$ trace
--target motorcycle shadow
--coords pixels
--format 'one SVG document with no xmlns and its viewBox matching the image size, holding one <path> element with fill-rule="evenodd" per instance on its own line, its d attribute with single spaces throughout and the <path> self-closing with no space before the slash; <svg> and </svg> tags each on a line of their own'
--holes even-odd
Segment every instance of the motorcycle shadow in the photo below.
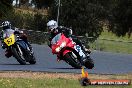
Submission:
<svg viewBox="0 0 132 88">
<path fill-rule="evenodd" d="M 18 63 L 18 64 L 15 63 L 15 64 L 8 63 L 10 64 L 6 63 L 4 64 L 0 64 L 1 65 L 21 65 L 21 64 Z M 30 64 L 25 64 L 28 65 L 32 65 Z M 26 66 L 24 65 L 22 65 L 22 66 Z"/>
<path fill-rule="evenodd" d="M 72 68 L 74 67 L 67 68 L 69 67 L 65 68 L 61 67 L 62 68 L 56 67 L 58 68 L 49 68 L 52 69 L 78 69 L 76 68 Z"/>
</svg>

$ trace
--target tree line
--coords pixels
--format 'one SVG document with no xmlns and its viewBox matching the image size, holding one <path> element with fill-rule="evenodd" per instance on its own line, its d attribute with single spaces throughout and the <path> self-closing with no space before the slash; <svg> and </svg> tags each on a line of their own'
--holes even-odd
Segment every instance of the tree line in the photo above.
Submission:
<svg viewBox="0 0 132 88">
<path fill-rule="evenodd" d="M 60 0 L 60 10 L 59 21 L 59 25 L 63 25 L 68 27 L 72 27 L 73 31 L 76 35 L 85 35 L 87 32 L 88 36 L 91 36 L 97 38 L 101 33 L 103 31 L 104 25 L 107 30 L 112 32 L 116 34 L 118 36 L 123 36 L 127 34 L 130 36 L 131 36 L 132 30 L 132 0 L 89 0 Z M 41 13 L 35 15 L 31 15 L 31 18 L 28 18 L 29 20 L 34 19 L 34 20 L 34 22 L 37 22 L 37 26 L 36 23 L 30 25 L 35 26 L 35 29 L 38 30 L 46 29 L 46 22 L 51 19 L 55 19 L 56 21 L 57 16 L 58 4 L 58 0 L 31 0 L 30 4 L 29 1 L 29 0 L 16 0 L 16 4 L 19 1 L 19 4 L 17 4 L 14 6 L 19 8 L 24 5 L 28 5 L 30 8 L 33 4 L 35 7 L 33 7 L 39 10 L 40 9 L 47 9 L 48 13 L 48 15 L 46 16 L 41 15 Z M 14 7 L 12 7 L 13 0 L 1 0 L 0 3 L 0 17 L 1 19 L 6 18 L 9 13 Z M 35 16 L 39 16 L 37 17 L 35 19 Z M 25 17 L 21 19 L 26 19 Z M 30 28 L 34 28 L 34 27 L 28 27 Z M 43 19 L 43 21 L 41 20 L 39 19 Z M 35 20 L 39 20 L 37 21 L 35 21 Z M 43 23 L 40 22 L 42 21 Z"/>
</svg>

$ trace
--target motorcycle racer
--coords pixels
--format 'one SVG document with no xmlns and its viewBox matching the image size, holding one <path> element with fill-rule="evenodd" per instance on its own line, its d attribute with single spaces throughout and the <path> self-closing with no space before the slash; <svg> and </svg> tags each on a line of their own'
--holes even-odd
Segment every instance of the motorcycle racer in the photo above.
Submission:
<svg viewBox="0 0 132 88">
<path fill-rule="evenodd" d="M 47 28 L 52 30 L 48 30 L 50 31 L 48 32 L 52 34 L 52 36 L 50 36 L 50 42 L 49 46 L 52 50 L 52 53 L 57 55 L 57 61 L 63 60 L 64 61 L 70 65 L 75 68 L 82 68 L 80 67 L 84 66 L 89 69 L 92 69 L 94 67 L 94 63 L 90 56 L 89 52 L 88 54 L 85 50 L 82 49 L 85 49 L 80 46 L 82 45 L 79 45 L 77 41 L 75 43 L 75 40 L 77 40 L 76 36 L 74 37 L 72 35 L 72 30 L 67 28 L 63 29 L 64 30 L 58 28 L 60 27 L 57 26 L 57 22 L 55 21 L 51 21 L 55 24 L 52 25 Z M 55 27 L 56 29 L 53 28 L 53 31 L 52 28 L 53 27 Z M 47 22 L 47 26 L 49 25 Z M 72 39 L 74 38 L 74 40 Z"/>
<path fill-rule="evenodd" d="M 57 22 L 53 20 L 50 20 L 47 24 L 48 31 L 50 34 L 50 35 L 49 41 L 51 41 L 54 37 L 55 36 L 60 33 L 65 33 L 63 34 L 67 37 L 71 37 L 74 42 L 79 45 L 80 45 L 83 50 L 88 53 L 91 53 L 91 50 L 86 48 L 78 38 L 74 35 L 72 35 L 72 29 L 71 28 L 67 28 L 63 26 L 58 26 Z M 51 42 L 49 42 L 49 47 L 51 47 Z"/>
<path fill-rule="evenodd" d="M 11 49 L 8 49 L 6 45 L 3 40 L 4 40 L 4 37 L 6 37 L 6 32 L 14 32 L 14 34 L 18 34 L 20 37 L 22 39 L 27 43 L 31 51 L 32 51 L 32 47 L 28 41 L 27 40 L 27 35 L 23 33 L 24 32 L 17 29 L 12 29 L 11 27 L 11 23 L 9 21 L 5 21 L 3 22 L 2 23 L 2 28 L 3 28 L 0 34 L 0 39 L 2 44 L 1 45 L 3 49 L 7 49 L 5 51 L 5 56 L 8 58 L 12 56 L 12 54 L 10 50 Z"/>
</svg>

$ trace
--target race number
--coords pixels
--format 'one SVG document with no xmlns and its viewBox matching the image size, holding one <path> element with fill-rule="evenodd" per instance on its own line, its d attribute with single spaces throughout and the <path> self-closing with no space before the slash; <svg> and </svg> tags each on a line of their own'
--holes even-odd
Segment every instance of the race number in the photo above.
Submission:
<svg viewBox="0 0 132 88">
<path fill-rule="evenodd" d="M 86 57 L 86 56 L 83 52 L 80 46 L 79 45 L 75 45 L 77 46 L 74 46 L 75 50 L 78 52 L 81 57 Z"/>
<path fill-rule="evenodd" d="M 76 47 L 76 49 L 79 53 L 81 49 L 81 48 L 78 44 Z"/>
<path fill-rule="evenodd" d="M 13 33 L 9 38 L 4 39 L 4 42 L 9 46 L 14 44 L 15 42 L 15 37 Z"/>
</svg>

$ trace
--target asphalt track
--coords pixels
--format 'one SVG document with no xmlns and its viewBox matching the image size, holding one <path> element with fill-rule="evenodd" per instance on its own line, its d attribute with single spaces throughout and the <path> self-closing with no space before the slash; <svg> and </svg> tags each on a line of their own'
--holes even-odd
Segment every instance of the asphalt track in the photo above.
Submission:
<svg viewBox="0 0 132 88">
<path fill-rule="evenodd" d="M 20 65 L 13 57 L 9 58 L 6 58 L 4 55 L 4 50 L 0 49 L 0 71 L 34 71 L 51 72 L 57 72 L 74 73 L 81 73 L 81 70 L 79 69 L 75 69 L 73 68 L 69 65 L 63 61 L 57 62 L 56 59 L 56 55 L 54 55 L 51 53 L 51 49 L 47 46 L 45 45 L 41 45 L 33 44 L 33 46 L 35 54 L 37 61 L 38 62 L 34 65 L 26 64 L 28 65 Z M 93 59 L 95 63 L 95 68 L 91 70 L 86 69 L 84 69 L 90 73 L 105 74 L 119 74 L 128 73 L 132 73 L 132 54 L 125 54 L 115 53 L 105 52 L 93 51 L 91 54 L 91 56 Z"/>
</svg>

